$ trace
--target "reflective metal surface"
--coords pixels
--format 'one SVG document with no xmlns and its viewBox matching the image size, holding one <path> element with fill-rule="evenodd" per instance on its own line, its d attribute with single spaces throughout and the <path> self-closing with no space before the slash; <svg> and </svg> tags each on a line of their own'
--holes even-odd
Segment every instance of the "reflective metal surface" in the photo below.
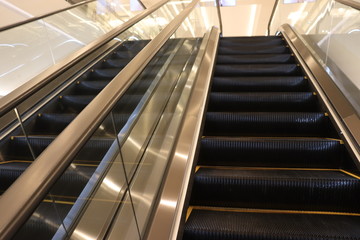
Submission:
<svg viewBox="0 0 360 240">
<path fill-rule="evenodd" d="M 220 0 L 216 0 L 217 12 L 219 20 L 220 30 L 220 34 L 224 33 L 223 32 L 223 27 L 221 13 L 220 6 L 221 8 Z"/>
<path fill-rule="evenodd" d="M 192 92 L 188 103 L 187 101 L 184 106 L 186 117 L 179 132 L 180 134 L 178 138 L 177 143 L 174 149 L 173 155 L 162 191 L 160 196 L 159 203 L 157 207 L 148 232 L 147 239 L 176 239 L 180 221 L 180 219 L 191 172 L 193 169 L 193 162 L 196 145 L 198 138 L 206 100 L 216 52 L 220 32 L 219 29 L 213 28 L 210 33 L 204 39 L 197 59 L 195 65 L 199 67 L 198 71 L 194 71 L 191 80 L 196 76 L 195 85 L 191 88 L 186 88 L 186 91 Z"/>
<path fill-rule="evenodd" d="M 276 0 L 274 3 L 274 5 L 268 22 L 267 32 L 267 36 L 271 35 L 270 34 L 271 29 L 270 31 L 270 29 L 272 24 L 275 13 L 279 5 L 279 0 Z"/>
<path fill-rule="evenodd" d="M 360 2 L 351 0 L 336 0 L 336 1 L 341 3 L 352 7 L 358 10 L 360 10 Z"/>
<path fill-rule="evenodd" d="M 313 56 L 304 43 L 289 25 L 282 25 L 282 32 L 284 36 L 291 44 L 291 46 L 295 53 L 299 56 L 298 59 L 302 59 L 306 68 L 304 69 L 311 78 L 314 85 L 324 101 L 329 110 L 332 117 L 339 127 L 342 135 L 355 155 L 356 159 L 360 160 L 360 119 L 355 110 L 346 97 L 341 92 L 317 60 Z M 356 164 L 360 167 L 360 161 Z"/>
<path fill-rule="evenodd" d="M 128 176 L 132 178 L 129 191 L 136 221 L 140 236 L 143 236 L 147 226 L 149 217 L 152 212 L 153 206 L 157 198 L 158 191 L 163 179 L 164 172 L 167 166 L 169 157 L 172 152 L 172 147 L 176 139 L 174 134 L 169 134 L 169 132 L 178 133 L 178 125 L 181 121 L 183 112 L 179 107 L 179 98 L 187 98 L 187 95 L 182 95 L 184 87 L 189 75 L 190 70 L 193 66 L 193 55 L 197 53 L 197 47 L 199 40 L 195 39 L 187 39 L 181 41 L 181 46 L 173 61 L 174 63 L 170 64 L 167 71 L 163 76 L 162 81 L 167 82 L 172 82 L 173 85 L 169 91 L 164 91 L 158 88 L 155 92 L 147 107 L 150 110 L 164 109 L 158 115 L 159 121 L 156 121 L 156 127 L 150 137 L 145 131 L 143 134 L 149 137 L 148 143 L 146 149 L 135 154 L 131 159 L 137 159 L 139 154 L 143 154 L 140 162 L 134 164 L 137 168 L 135 175 Z M 123 219 L 127 217 L 120 210 L 109 235 L 109 239 L 126 239 L 128 223 L 125 227 Z M 145 109 L 143 114 L 145 119 L 150 113 Z M 123 144 L 123 151 L 130 147 Z M 154 111 L 151 112 L 152 118 L 156 116 Z M 126 165 L 132 160 L 127 158 Z M 128 137 L 132 137 L 133 130 Z M 164 87 L 169 84 L 165 82 Z M 139 146 L 143 143 L 139 141 Z M 176 109 L 180 111 L 175 113 Z M 130 227 L 130 230 L 135 227 Z"/>
</svg>

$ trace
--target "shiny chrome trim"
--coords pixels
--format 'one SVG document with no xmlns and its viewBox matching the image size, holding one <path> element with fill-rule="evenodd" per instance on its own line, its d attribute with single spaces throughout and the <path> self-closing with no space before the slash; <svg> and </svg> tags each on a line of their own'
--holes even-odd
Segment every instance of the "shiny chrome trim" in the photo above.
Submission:
<svg viewBox="0 0 360 240">
<path fill-rule="evenodd" d="M 56 77 L 63 73 L 83 58 L 90 54 L 95 50 L 108 42 L 112 40 L 122 32 L 129 28 L 133 25 L 149 15 L 165 4 L 169 0 L 162 0 L 155 4 L 150 8 L 142 12 L 120 26 L 114 29 L 97 40 L 89 44 L 85 47 L 63 59 L 62 61 L 55 65 L 54 65 L 30 80 L 4 97 L 0 98 L 0 117 L 7 113 L 7 112 L 11 110 L 49 83 Z"/>
<path fill-rule="evenodd" d="M 166 103 L 163 98 L 163 94 L 167 93 L 170 94 L 169 88 L 171 83 L 170 81 L 160 81 L 169 71 L 165 72 L 174 56 L 177 49 L 181 46 L 183 42 L 179 42 L 174 50 L 160 70 L 150 87 L 143 97 L 135 111 L 130 117 L 132 126 L 130 135 L 125 137 L 122 132 L 118 135 L 117 144 L 117 153 L 115 149 L 109 157 L 116 155 L 118 159 L 117 163 L 109 161 L 108 172 L 105 179 L 118 179 L 113 181 L 122 191 L 118 195 L 114 194 L 110 195 L 106 181 L 102 181 L 96 191 L 88 202 L 81 219 L 77 222 L 74 230 L 69 234 L 71 239 L 83 239 L 79 233 L 85 233 L 93 239 L 103 239 L 105 232 L 112 222 L 108 220 L 113 218 L 116 213 L 114 210 L 118 208 L 121 199 L 127 188 L 124 184 L 119 184 L 119 180 L 120 176 L 124 175 L 126 170 L 126 185 L 132 177 L 133 168 L 137 167 L 139 157 L 143 154 L 144 148 L 153 129 L 161 114 L 162 105 Z M 126 163 L 124 169 L 118 170 L 119 166 L 122 166 L 121 158 Z M 104 173 L 98 168 L 97 174 L 101 176 Z M 99 202 L 97 199 L 105 199 L 106 203 Z M 129 132 L 129 126 L 125 129 Z M 97 216 L 95 222 L 93 216 Z M 75 201 L 77 203 L 82 201 L 80 197 L 80 201 Z"/>
<path fill-rule="evenodd" d="M 167 40 L 173 34 L 200 0 L 194 0 L 162 30 L 160 34 L 144 47 L 130 62 L 76 118 L 28 168 L 10 187 L 0 198 L 0 210 L 1 214 L 0 223 L 0 239 L 5 239 L 10 238 L 32 213 L 37 205 L 40 203 L 51 187 L 67 168 L 71 163 L 73 159 L 81 148 L 96 130 L 128 88 Z"/>
<path fill-rule="evenodd" d="M 175 239 L 177 238 L 180 221 L 183 210 L 185 199 L 190 177 L 192 173 L 194 157 L 199 136 L 204 111 L 209 89 L 210 81 L 212 76 L 220 31 L 216 28 L 212 28 L 210 33 L 208 34 L 200 48 L 200 51 L 205 51 L 200 64 L 189 102 L 188 102 L 184 121 L 180 130 L 180 134 L 177 141 L 166 178 L 160 197 L 147 237 L 147 239 Z"/>
<path fill-rule="evenodd" d="M 164 92 L 160 95 L 168 94 L 168 101 L 160 100 L 164 103 L 155 104 L 162 106 L 165 102 L 165 107 L 161 115 L 147 146 L 137 170 L 131 182 L 129 191 L 133 200 L 136 219 L 140 232 L 141 238 L 145 233 L 147 228 L 149 216 L 151 215 L 154 205 L 156 205 L 157 194 L 161 185 L 168 162 L 172 155 L 173 146 L 176 142 L 179 128 L 183 118 L 184 111 L 189 95 L 189 86 L 194 79 L 188 78 L 194 68 L 193 59 L 197 55 L 198 43 L 191 40 L 185 40 L 180 50 L 180 54 L 184 54 L 184 49 L 187 60 L 181 69 L 174 65 L 169 67 L 169 71 L 175 70 L 176 76 L 175 78 L 164 76 L 163 80 L 168 80 L 173 79 L 175 84 L 174 88 L 169 93 Z M 108 240 L 115 239 L 124 239 L 124 235 L 128 236 L 127 229 L 134 229 L 130 224 L 124 227 L 124 219 L 127 217 L 123 215 L 123 209 L 121 209 L 114 219 L 114 223 L 108 235 Z M 125 206 L 120 208 L 126 208 Z M 128 237 L 125 239 L 131 239 Z"/>
<path fill-rule="evenodd" d="M 343 4 L 351 7 L 355 9 L 360 10 L 360 2 L 358 2 L 351 0 L 334 0 L 336 1 Z"/>
<path fill-rule="evenodd" d="M 267 36 L 270 36 L 270 30 L 271 26 L 275 13 L 278 8 L 279 2 L 279 0 L 276 0 L 273 7 L 268 23 L 267 30 Z"/>
<path fill-rule="evenodd" d="M 216 0 L 215 3 L 216 3 L 217 11 L 218 18 L 220 27 L 220 33 L 222 36 L 223 32 L 223 26 L 222 22 L 221 11 L 220 0 Z"/>
<path fill-rule="evenodd" d="M 345 141 L 351 149 L 355 157 L 360 161 L 360 119 L 355 110 L 347 99 L 342 93 L 321 65 L 311 53 L 303 42 L 289 24 L 285 24 L 280 27 L 283 35 L 289 44 L 294 53 L 302 64 L 305 72 L 309 77 L 329 111 L 330 114 L 335 122 L 338 126 Z M 360 162 L 357 162 L 358 167 L 360 167 Z"/>
<path fill-rule="evenodd" d="M 65 8 L 63 8 L 59 10 L 53 11 L 49 13 L 43 14 L 43 15 L 27 19 L 16 23 L 1 27 L 0 28 L 0 32 L 26 24 L 32 22 L 36 21 L 49 16 L 54 15 L 58 13 L 66 11 L 77 7 L 91 2 L 98 1 L 96 0 L 85 0 L 87 1 L 83 1 Z"/>
</svg>

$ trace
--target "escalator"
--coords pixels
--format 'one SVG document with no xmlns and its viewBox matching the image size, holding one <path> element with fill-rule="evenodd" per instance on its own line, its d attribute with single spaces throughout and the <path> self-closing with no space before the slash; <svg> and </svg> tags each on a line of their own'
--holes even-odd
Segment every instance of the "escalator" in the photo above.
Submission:
<svg viewBox="0 0 360 240">
<path fill-rule="evenodd" d="M 56 95 L 42 107 L 31 115 L 23 124 L 24 132 L 20 126 L 2 139 L 0 147 L 1 160 L 0 169 L 0 182 L 1 192 L 5 192 L 8 188 L 54 140 L 96 96 L 127 64 L 149 41 L 143 40 L 139 41 L 127 41 L 123 43 L 76 79 L 72 79 L 66 88 Z M 93 174 L 99 164 L 114 141 L 116 134 L 113 130 L 112 121 L 105 121 L 92 138 L 85 146 L 82 152 L 78 155 L 72 165 L 73 167 L 66 171 L 51 191 L 49 196 L 44 200 L 30 219 L 17 234 L 13 239 L 50 239 L 57 232 L 61 222 L 66 216 Z M 123 127 L 138 104 L 141 98 L 147 90 L 156 72 L 156 66 L 163 58 L 167 58 L 168 54 L 165 47 L 153 62 L 153 68 L 143 72 L 142 77 L 134 82 L 124 95 L 113 112 L 116 120 L 116 126 Z M 57 214 L 52 210 L 56 208 Z"/>
<path fill-rule="evenodd" d="M 190 192 L 185 224 L 181 239 L 240 239 L 253 240 L 257 239 L 298 240 L 360 239 L 360 210 L 358 202 L 360 195 L 360 179 L 352 158 L 339 134 L 322 100 L 284 40 L 280 35 L 272 37 L 258 37 L 220 38 L 217 58 L 202 133 L 198 146 L 197 164 Z"/>
</svg>

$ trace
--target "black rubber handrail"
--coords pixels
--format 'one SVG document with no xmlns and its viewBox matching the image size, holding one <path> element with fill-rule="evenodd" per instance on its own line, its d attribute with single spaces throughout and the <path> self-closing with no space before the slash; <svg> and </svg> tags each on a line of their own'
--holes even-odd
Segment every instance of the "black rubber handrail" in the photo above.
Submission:
<svg viewBox="0 0 360 240">
<path fill-rule="evenodd" d="M 0 99 L 0 118 L 6 114 L 11 111 L 28 98 L 49 83 L 58 76 L 63 73 L 82 59 L 106 43 L 110 42 L 112 40 L 122 32 L 129 28 L 133 25 L 149 15 L 166 3 L 169 0 L 162 0 L 140 13 L 121 25 L 115 28 L 97 40 L 89 44 L 85 47 L 76 52 L 62 60 L 61 62 L 51 67 L 30 80 L 18 88 L 1 98 Z"/>
<path fill-rule="evenodd" d="M 83 5 L 87 4 L 91 2 L 98 1 L 96 0 L 86 0 L 70 6 L 65 8 L 60 9 L 52 12 L 48 13 L 35 17 L 30 18 L 23 21 L 22 21 L 12 24 L 2 27 L 0 27 L 0 32 L 14 28 L 18 27 L 25 24 L 39 20 L 49 16 L 57 14 L 77 7 Z"/>
<path fill-rule="evenodd" d="M 360 10 L 360 2 L 358 2 L 350 0 L 335 0 L 338 2 L 351 7 L 355 9 Z"/>
<path fill-rule="evenodd" d="M 133 58 L 130 62 L 93 100 L 65 129 L 41 154 L 26 170 L 9 188 L 0 198 L 0 210 L 1 214 L 0 223 L 0 239 L 10 239 L 33 212 L 46 195 L 56 181 L 64 172 L 72 162 L 74 158 L 103 121 L 108 115 L 119 100 L 123 96 L 127 89 L 136 79 L 155 55 L 165 43 L 173 34 L 183 22 L 200 0 L 194 0 L 181 12 L 151 41 Z"/>
</svg>

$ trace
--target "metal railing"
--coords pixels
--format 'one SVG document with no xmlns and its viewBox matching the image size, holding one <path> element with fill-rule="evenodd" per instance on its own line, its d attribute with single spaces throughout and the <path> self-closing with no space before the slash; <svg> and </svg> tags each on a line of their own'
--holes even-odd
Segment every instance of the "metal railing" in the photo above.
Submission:
<svg viewBox="0 0 360 240">
<path fill-rule="evenodd" d="M 268 23 L 267 28 L 267 36 L 271 35 L 270 34 L 270 31 L 271 25 L 273 21 L 274 16 L 279 4 L 279 0 L 276 0 L 273 7 Z"/>
<path fill-rule="evenodd" d="M 157 239 L 176 239 L 178 230 L 181 220 L 186 194 L 189 184 L 190 176 L 192 173 L 195 153 L 201 126 L 205 105 L 207 98 L 215 60 L 220 32 L 218 28 L 212 28 L 212 30 L 205 36 L 200 50 L 202 52 L 200 61 L 194 86 L 192 88 L 192 92 L 184 114 L 186 117 L 179 131 L 180 133 L 175 147 L 174 148 L 169 168 L 164 186 L 159 198 L 160 202 L 155 212 L 147 238 L 148 240 Z M 169 202 L 175 203 L 170 206 Z"/>
<path fill-rule="evenodd" d="M 217 9 L 217 13 L 219 21 L 220 29 L 220 34 L 223 34 L 223 27 L 221 13 L 221 9 L 220 0 L 215 0 L 216 5 Z"/>
<path fill-rule="evenodd" d="M 70 6 L 65 8 L 60 9 L 55 11 L 50 12 L 36 17 L 34 17 L 12 24 L 1 27 L 0 28 L 0 32 L 26 24 L 32 22 L 36 21 L 49 16 L 72 9 L 78 7 L 82 5 L 89 4 L 87 3 L 98 1 L 96 0 L 87 0 Z"/>
<path fill-rule="evenodd" d="M 358 168 L 360 168 L 360 133 L 359 129 L 360 123 L 360 118 L 355 109 L 346 97 L 336 85 L 322 65 L 311 52 L 306 45 L 304 41 L 289 24 L 283 24 L 280 29 L 283 35 L 289 44 L 294 53 L 302 64 L 304 70 L 309 77 L 320 96 L 323 100 L 331 116 L 339 128 L 340 135 L 344 140 L 344 141 L 352 152 L 354 156 L 359 162 L 355 162 Z"/>
<path fill-rule="evenodd" d="M 336 0 L 336 1 L 345 5 L 349 6 L 358 10 L 360 10 L 360 2 L 349 0 Z"/>
<path fill-rule="evenodd" d="M 158 51 L 182 23 L 196 5 L 199 0 L 194 0 L 170 23 L 149 43 L 133 59 L 103 90 L 52 143 L 30 166 L 11 186 L 0 198 L 0 211 L 3 215 L 0 219 L 0 239 L 6 239 L 11 237 L 22 225 L 32 213 L 36 207 L 43 199 L 56 181 L 68 167 L 78 152 L 95 131 L 123 95 L 127 89 L 142 71 Z M 97 111 L 102 108 L 101 112 Z"/>
</svg>

